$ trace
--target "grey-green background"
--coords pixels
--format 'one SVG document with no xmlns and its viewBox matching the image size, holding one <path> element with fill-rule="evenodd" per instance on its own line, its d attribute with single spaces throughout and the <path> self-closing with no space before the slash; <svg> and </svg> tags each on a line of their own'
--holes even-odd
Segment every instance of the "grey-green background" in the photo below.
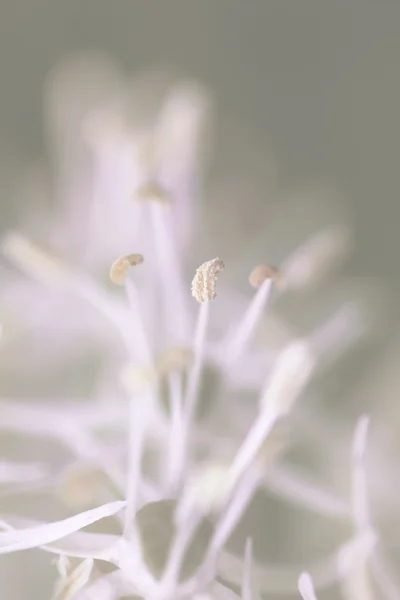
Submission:
<svg viewBox="0 0 400 600">
<path fill-rule="evenodd" d="M 398 192 L 400 137 L 400 2 L 395 0 L 3 0 L 0 7 L 0 139 L 10 152 L 34 157 L 42 142 L 42 90 L 47 72 L 61 58 L 69 53 L 91 48 L 108 51 L 124 65 L 133 69 L 155 64 L 173 64 L 202 79 L 213 88 L 220 106 L 246 124 L 262 142 L 268 140 L 280 162 L 286 183 L 305 178 L 322 178 L 339 188 L 351 204 L 357 236 L 357 248 L 352 267 L 358 274 L 382 274 L 397 286 L 400 281 L 398 226 L 400 219 Z"/>
</svg>

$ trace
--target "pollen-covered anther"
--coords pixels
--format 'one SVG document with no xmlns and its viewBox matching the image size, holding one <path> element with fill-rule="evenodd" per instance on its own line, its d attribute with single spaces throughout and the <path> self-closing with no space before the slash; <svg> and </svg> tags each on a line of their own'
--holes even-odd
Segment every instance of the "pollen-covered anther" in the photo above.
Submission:
<svg viewBox="0 0 400 600">
<path fill-rule="evenodd" d="M 280 288 L 282 284 L 282 277 L 279 271 L 274 267 L 268 265 L 262 264 L 263 265 L 258 265 L 253 268 L 249 276 L 249 282 L 251 286 L 255 288 L 259 288 L 266 280 L 272 280 Z"/>
<path fill-rule="evenodd" d="M 129 254 L 121 257 L 116 260 L 111 267 L 110 272 L 110 278 L 112 282 L 118 285 L 122 285 L 124 284 L 127 271 L 130 267 L 136 266 L 142 263 L 145 260 L 141 254 Z"/>
<path fill-rule="evenodd" d="M 192 365 L 194 358 L 193 351 L 189 348 L 177 346 L 173 346 L 168 348 L 162 353 L 159 356 L 156 362 L 156 368 L 158 375 L 162 377 L 175 372 L 183 371 Z"/>
<path fill-rule="evenodd" d="M 207 302 L 216 298 L 216 284 L 218 275 L 225 267 L 224 263 L 220 258 L 215 258 L 204 263 L 199 267 L 197 268 L 196 273 L 192 281 L 191 292 L 192 290 L 192 296 L 199 302 Z"/>
<path fill-rule="evenodd" d="M 134 190 L 133 197 L 137 202 L 141 202 L 145 203 L 150 202 L 155 202 L 166 207 L 171 207 L 171 199 L 169 194 L 165 187 L 159 183 L 154 179 L 149 179 L 138 184 Z"/>
</svg>

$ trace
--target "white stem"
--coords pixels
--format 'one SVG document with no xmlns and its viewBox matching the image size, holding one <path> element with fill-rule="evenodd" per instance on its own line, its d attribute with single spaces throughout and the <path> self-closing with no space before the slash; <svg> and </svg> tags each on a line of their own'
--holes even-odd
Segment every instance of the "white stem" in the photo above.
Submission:
<svg viewBox="0 0 400 600">
<path fill-rule="evenodd" d="M 249 470 L 245 473 L 226 510 L 223 514 L 218 523 L 209 548 L 210 556 L 217 556 L 227 541 L 229 537 L 235 528 L 247 507 L 257 488 L 260 481 L 260 474 L 259 469 L 254 468 Z"/>
<path fill-rule="evenodd" d="M 252 566 L 253 562 L 252 543 L 252 539 L 247 537 L 245 548 L 244 558 L 243 577 L 241 589 L 241 594 L 242 600 L 253 600 L 253 595 L 252 590 L 253 586 L 252 579 Z"/>
<path fill-rule="evenodd" d="M 134 329 L 133 333 L 134 337 L 135 358 L 143 364 L 148 365 L 152 364 L 152 352 L 148 337 L 146 330 L 145 324 L 141 310 L 141 305 L 139 295 L 132 277 L 128 274 L 125 283 L 125 287 L 131 310 L 130 318 Z"/>
<path fill-rule="evenodd" d="M 186 421 L 186 426 L 189 426 L 194 416 L 199 388 L 200 377 L 204 362 L 205 346 L 205 341 L 209 317 L 209 301 L 201 303 L 195 332 L 194 353 L 194 361 L 189 374 L 184 404 L 184 408 Z"/>
<path fill-rule="evenodd" d="M 183 458 L 183 462 L 180 475 L 182 475 L 187 465 L 189 459 L 188 454 L 188 449 L 192 426 L 195 417 L 199 388 L 200 378 L 204 362 L 205 344 L 205 340 L 209 316 L 209 302 L 203 302 L 200 307 L 195 333 L 194 352 L 194 361 L 192 367 L 189 372 L 187 386 L 183 406 L 183 425 L 181 447 L 181 455 Z"/>
<path fill-rule="evenodd" d="M 368 497 L 365 466 L 364 461 L 369 423 L 369 416 L 363 415 L 358 421 L 355 429 L 353 443 L 353 470 L 352 493 L 352 510 L 354 522 L 357 530 L 364 531 L 372 526 L 369 515 Z"/>
<path fill-rule="evenodd" d="M 235 457 L 229 469 L 229 478 L 232 486 L 234 486 L 240 478 L 250 466 L 253 462 L 261 448 L 266 438 L 271 432 L 277 421 L 277 414 L 270 411 L 261 411 L 253 424 L 244 441 L 237 452 Z"/>
<path fill-rule="evenodd" d="M 146 430 L 148 425 L 149 411 L 151 404 L 151 398 L 148 398 L 148 393 L 144 392 L 140 397 L 140 405 L 138 396 L 131 398 L 129 408 L 129 430 L 128 453 L 128 469 L 126 495 L 127 505 L 125 512 L 125 520 L 124 535 L 129 536 L 133 529 L 133 522 L 137 507 L 138 495 L 141 479 L 141 469 Z"/>
<path fill-rule="evenodd" d="M 184 462 L 183 446 L 182 442 L 183 438 L 183 422 L 182 399 L 182 377 L 180 373 L 175 372 L 169 375 L 170 425 L 167 471 L 167 479 L 166 484 L 168 490 L 173 491 L 179 480 L 182 470 Z"/>
<path fill-rule="evenodd" d="M 202 518 L 202 514 L 198 511 L 189 515 L 184 521 L 184 522 L 178 525 L 176 534 L 172 544 L 164 574 L 163 575 L 160 584 L 160 589 L 165 590 L 170 590 L 171 594 L 174 595 L 174 590 L 179 581 L 180 570 L 184 559 L 185 552 Z M 179 508 L 178 506 L 177 512 L 179 512 Z"/>
<path fill-rule="evenodd" d="M 166 334 L 168 340 L 172 340 L 174 344 L 185 344 L 188 339 L 189 331 L 189 323 L 186 296 L 186 286 L 182 275 L 182 271 L 174 242 L 170 211 L 164 206 L 159 205 L 156 201 L 151 204 L 151 212 L 154 230 L 154 238 L 161 280 L 163 287 L 165 317 L 165 321 L 167 329 Z"/>
<path fill-rule="evenodd" d="M 257 291 L 232 337 L 227 340 L 224 345 L 226 349 L 226 356 L 225 360 L 229 364 L 236 362 L 244 352 L 259 321 L 264 311 L 271 294 L 272 284 L 272 280 L 265 280 Z"/>
<path fill-rule="evenodd" d="M 352 454 L 353 468 L 351 503 L 352 515 L 355 529 L 357 533 L 362 534 L 372 528 L 369 516 L 368 498 L 364 460 L 369 422 L 369 418 L 365 415 L 358 420 L 354 433 Z M 355 563 L 353 569 L 347 570 L 347 565 L 348 559 L 346 555 L 342 556 L 339 562 L 339 570 L 342 575 L 341 587 L 343 595 L 350 600 L 371 600 L 374 596 L 370 580 L 369 565 L 370 553 L 362 552 Z"/>
</svg>

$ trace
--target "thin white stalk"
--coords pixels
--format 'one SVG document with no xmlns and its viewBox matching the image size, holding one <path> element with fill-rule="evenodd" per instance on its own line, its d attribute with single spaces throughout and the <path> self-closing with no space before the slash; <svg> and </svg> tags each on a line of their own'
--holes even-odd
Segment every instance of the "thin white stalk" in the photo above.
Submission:
<svg viewBox="0 0 400 600">
<path fill-rule="evenodd" d="M 266 279 L 256 292 L 236 330 L 226 341 L 223 346 L 225 355 L 225 360 L 227 364 L 235 363 L 245 351 L 253 333 L 262 316 L 268 301 L 270 297 L 273 283 L 271 279 Z"/>
<path fill-rule="evenodd" d="M 287 414 L 291 409 L 295 401 L 302 391 L 311 375 L 314 365 L 314 361 L 307 344 L 301 341 L 296 341 L 288 345 L 277 358 L 273 370 L 261 395 L 259 413 L 244 441 L 237 452 L 230 469 L 230 476 L 233 486 L 245 471 L 253 462 L 268 436 L 273 429 L 278 419 Z"/>
<path fill-rule="evenodd" d="M 278 414 L 270 411 L 261 411 L 253 424 L 244 441 L 237 452 L 235 457 L 229 469 L 229 475 L 232 486 L 235 486 L 237 482 L 254 461 L 264 442 L 273 429 L 277 421 Z"/>
<path fill-rule="evenodd" d="M 169 387 L 170 427 L 167 466 L 167 478 L 166 482 L 167 490 L 173 491 L 178 483 L 184 462 L 183 434 L 182 377 L 179 372 L 174 372 L 169 375 L 168 381 Z"/>
<path fill-rule="evenodd" d="M 186 288 L 179 259 L 174 240 L 170 210 L 154 201 L 151 206 L 151 213 L 154 230 L 154 240 L 163 292 L 164 308 L 165 312 L 166 338 L 176 344 L 185 344 L 189 338 L 189 317 L 186 296 Z"/>
<path fill-rule="evenodd" d="M 253 586 L 252 577 L 253 557 L 252 546 L 252 539 L 247 537 L 246 542 L 244 556 L 243 577 L 241 591 L 242 600 L 253 600 L 253 595 L 252 590 Z"/>
<path fill-rule="evenodd" d="M 308 572 L 302 572 L 299 578 L 298 582 L 298 586 L 299 592 L 303 599 L 304 600 L 317 600 L 314 588 L 313 580 Z"/>
<path fill-rule="evenodd" d="M 223 513 L 218 522 L 211 542 L 209 552 L 210 556 L 217 556 L 222 549 L 237 525 L 245 511 L 259 484 L 260 480 L 260 472 L 258 468 L 255 468 L 247 470 L 232 497 L 226 509 Z"/>
<path fill-rule="evenodd" d="M 353 468 L 352 477 L 351 510 L 355 531 L 360 535 L 367 531 L 372 529 L 369 512 L 366 476 L 364 460 L 366 448 L 366 443 L 369 424 L 369 418 L 365 415 L 358 420 L 354 433 L 352 453 Z M 342 556 L 339 566 L 340 573 L 344 571 L 341 583 L 342 592 L 345 598 L 349 600 L 372 600 L 374 596 L 370 580 L 369 563 L 369 553 L 362 553 L 352 569 L 347 570 L 347 559 L 346 555 Z"/>
<path fill-rule="evenodd" d="M 134 329 L 133 333 L 135 345 L 135 358 L 143 365 L 152 365 L 152 352 L 142 313 L 140 300 L 136 285 L 132 277 L 131 277 L 128 272 L 125 281 L 125 288 L 131 310 L 130 313 L 130 319 Z"/>
<path fill-rule="evenodd" d="M 175 469 L 177 480 L 181 478 L 189 460 L 188 453 L 188 449 L 192 427 L 195 416 L 198 397 L 200 379 L 204 361 L 205 347 L 205 341 L 209 316 L 209 302 L 203 302 L 200 306 L 195 333 L 194 348 L 194 361 L 188 375 L 188 381 L 183 403 L 183 424 L 181 440 L 180 459 L 180 466 Z"/>
<path fill-rule="evenodd" d="M 125 513 L 124 536 L 129 537 L 134 529 L 134 518 L 137 509 L 141 479 L 141 470 L 146 431 L 148 426 L 149 412 L 152 399 L 148 397 L 148 393 L 144 392 L 140 397 L 135 397 L 131 398 L 129 406 L 129 428 L 128 451 L 128 466 L 126 490 L 127 507 Z"/>
<path fill-rule="evenodd" d="M 369 425 L 369 416 L 363 415 L 359 420 L 355 429 L 353 443 L 353 469 L 352 492 L 351 500 L 353 517 L 356 530 L 363 531 L 371 527 L 371 520 L 369 514 L 368 497 L 366 476 L 364 460 L 366 448 L 366 444 Z"/>
<path fill-rule="evenodd" d="M 182 523 L 178 525 L 176 534 L 172 544 L 165 570 L 160 582 L 160 589 L 165 590 L 170 590 L 171 598 L 175 594 L 175 589 L 179 582 L 179 576 L 186 551 L 199 524 L 202 517 L 201 511 L 196 511 L 189 515 Z"/>
<path fill-rule="evenodd" d="M 209 317 L 210 304 L 207 300 L 206 302 L 201 303 L 196 326 L 194 340 L 194 361 L 192 367 L 189 372 L 187 387 L 184 403 L 184 411 L 186 423 L 186 427 L 190 427 L 196 409 L 196 405 L 198 397 L 200 378 L 204 362 L 205 348 L 205 342 Z"/>
</svg>

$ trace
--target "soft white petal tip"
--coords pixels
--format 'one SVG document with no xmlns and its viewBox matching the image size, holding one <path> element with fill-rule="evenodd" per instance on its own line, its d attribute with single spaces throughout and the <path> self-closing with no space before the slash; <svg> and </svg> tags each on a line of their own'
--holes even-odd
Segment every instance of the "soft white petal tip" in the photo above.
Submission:
<svg viewBox="0 0 400 600">
<path fill-rule="evenodd" d="M 302 572 L 298 580 L 298 589 L 300 594 L 304 600 L 316 600 L 316 598 L 313 581 L 309 573 L 307 572 Z"/>
</svg>

